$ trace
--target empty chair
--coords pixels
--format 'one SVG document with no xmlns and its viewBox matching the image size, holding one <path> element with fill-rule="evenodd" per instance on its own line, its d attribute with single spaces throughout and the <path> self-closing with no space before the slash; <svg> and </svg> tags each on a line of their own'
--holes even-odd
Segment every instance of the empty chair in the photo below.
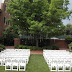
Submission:
<svg viewBox="0 0 72 72">
<path fill-rule="evenodd" d="M 2 66 L 5 66 L 5 58 L 3 58 L 2 62 Z"/>
<path fill-rule="evenodd" d="M 70 64 L 65 64 L 64 67 L 64 71 L 71 71 L 71 67 Z"/>
<path fill-rule="evenodd" d="M 53 63 L 52 62 L 50 69 L 52 71 L 57 71 L 57 64 Z"/>
<path fill-rule="evenodd" d="M 64 71 L 64 64 L 58 64 L 58 71 Z"/>
<path fill-rule="evenodd" d="M 2 59 L 0 59 L 0 66 L 2 66 Z"/>
<path fill-rule="evenodd" d="M 71 71 L 72 65 L 72 53 L 67 52 L 69 51 L 63 50 L 43 50 L 43 56 L 49 67 L 51 71 Z"/>
<path fill-rule="evenodd" d="M 5 70 L 12 70 L 12 64 L 10 60 L 6 60 L 5 63 Z"/>
<path fill-rule="evenodd" d="M 18 61 L 16 60 L 12 60 L 12 70 L 17 71 L 18 71 Z"/>
<path fill-rule="evenodd" d="M 26 60 L 21 60 L 19 63 L 19 71 L 25 71 L 26 69 Z"/>
<path fill-rule="evenodd" d="M 26 63 L 27 65 L 29 60 L 30 54 L 30 49 L 7 49 L 3 51 L 0 53 L 0 66 L 5 66 L 5 70 L 9 70 L 18 71 L 19 68 L 19 71 L 25 71 L 26 69 Z"/>
</svg>

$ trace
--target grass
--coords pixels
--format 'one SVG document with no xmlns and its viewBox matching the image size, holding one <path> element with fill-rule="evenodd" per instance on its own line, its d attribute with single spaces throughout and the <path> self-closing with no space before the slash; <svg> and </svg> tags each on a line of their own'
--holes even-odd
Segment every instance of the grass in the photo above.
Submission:
<svg viewBox="0 0 72 72">
<path fill-rule="evenodd" d="M 56 70 L 55 66 L 53 69 L 52 67 L 52 70 Z"/>
<path fill-rule="evenodd" d="M 20 69 L 24 69 L 24 66 L 21 66 Z"/>
<path fill-rule="evenodd" d="M 31 55 L 30 58 L 28 65 L 26 67 L 26 71 L 25 72 L 51 72 L 48 67 L 48 66 L 45 61 L 42 55 Z M 0 72 L 23 72 L 25 71 L 5 71 L 5 67 L 1 66 L 0 67 Z M 72 72 L 72 71 L 71 70 L 71 72 Z"/>
<path fill-rule="evenodd" d="M 8 69 L 10 69 L 10 66 L 5 67 Z"/>
<path fill-rule="evenodd" d="M 13 66 L 13 69 L 17 69 L 17 66 Z"/>
</svg>

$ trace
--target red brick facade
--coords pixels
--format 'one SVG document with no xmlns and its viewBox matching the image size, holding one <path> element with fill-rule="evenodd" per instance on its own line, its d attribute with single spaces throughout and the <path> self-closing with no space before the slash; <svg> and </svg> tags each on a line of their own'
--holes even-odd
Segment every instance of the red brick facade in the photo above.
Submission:
<svg viewBox="0 0 72 72">
<path fill-rule="evenodd" d="M 6 5 L 5 2 L 7 2 L 8 0 L 5 0 L 4 3 L 1 3 L 1 13 L 0 13 L 0 36 L 2 36 L 3 35 L 3 32 L 6 27 L 8 27 L 9 24 L 9 22 L 7 21 L 8 19 L 10 19 L 10 17 L 7 11 L 6 11 Z M 6 20 L 6 23 L 5 23 Z M 6 19 L 7 19 L 7 20 Z"/>
<path fill-rule="evenodd" d="M 56 39 L 54 40 L 55 39 L 51 40 L 51 43 L 57 45 L 59 48 L 64 49 L 64 48 L 67 49 L 68 47 L 68 46 L 67 42 L 63 39 Z"/>
<path fill-rule="evenodd" d="M 51 44 L 53 45 L 54 44 L 58 46 L 60 50 L 61 49 L 68 49 L 68 45 L 66 41 L 63 39 L 54 39 L 56 40 L 52 39 L 51 40 Z M 20 39 L 18 38 L 14 38 L 14 47 L 16 45 L 20 45 Z"/>
<path fill-rule="evenodd" d="M 14 38 L 14 47 L 16 45 L 20 45 L 20 39 L 18 38 Z"/>
</svg>

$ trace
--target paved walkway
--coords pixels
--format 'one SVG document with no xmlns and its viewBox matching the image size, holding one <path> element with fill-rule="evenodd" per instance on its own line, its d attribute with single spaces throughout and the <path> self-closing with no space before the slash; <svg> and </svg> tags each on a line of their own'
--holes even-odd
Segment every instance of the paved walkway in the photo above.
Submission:
<svg viewBox="0 0 72 72">
<path fill-rule="evenodd" d="M 43 51 L 41 50 L 31 50 L 31 54 L 43 54 Z M 6 49 L 14 49 L 14 46 L 6 46 Z M 65 50 L 69 51 L 69 49 L 61 48 L 59 49 L 61 50 Z"/>
<path fill-rule="evenodd" d="M 43 54 L 43 51 L 41 50 L 31 50 L 31 54 Z"/>
</svg>

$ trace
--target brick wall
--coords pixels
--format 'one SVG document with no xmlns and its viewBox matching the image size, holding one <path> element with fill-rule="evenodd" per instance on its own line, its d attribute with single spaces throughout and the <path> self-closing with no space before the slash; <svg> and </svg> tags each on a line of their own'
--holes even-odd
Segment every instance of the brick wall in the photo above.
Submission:
<svg viewBox="0 0 72 72">
<path fill-rule="evenodd" d="M 4 7 L 7 5 L 4 3 L 8 1 L 9 0 L 5 0 L 5 2 L 3 3 L 1 3 L 1 7 L 0 20 L 0 36 L 4 35 L 3 34 L 4 29 L 7 27 L 8 27 L 8 21 L 7 24 L 4 24 L 4 17 L 7 17 L 5 18 L 10 19 L 10 16 L 8 12 L 5 12 Z"/>
<path fill-rule="evenodd" d="M 57 44 L 56 45 L 60 47 L 58 48 L 66 48 L 67 50 L 68 46 L 68 45 L 64 39 L 57 39 L 55 40 L 51 40 L 52 45 L 53 44 Z"/>
<path fill-rule="evenodd" d="M 20 45 L 20 39 L 18 38 L 14 38 L 14 47 L 16 45 Z"/>
<path fill-rule="evenodd" d="M 61 49 L 67 49 L 68 47 L 68 45 L 64 39 L 60 40 L 62 39 L 55 39 L 57 40 L 51 39 L 51 45 L 55 44 L 56 45 Z M 15 38 L 14 41 L 14 47 L 16 45 L 20 45 L 20 39 L 19 38 Z"/>
<path fill-rule="evenodd" d="M 3 13 L 4 14 L 3 10 L 3 6 L 5 5 L 1 4 L 1 8 L 0 19 L 0 36 L 4 35 L 3 34 L 3 24 L 4 26 L 3 21 L 3 15 L 4 17 Z"/>
</svg>

